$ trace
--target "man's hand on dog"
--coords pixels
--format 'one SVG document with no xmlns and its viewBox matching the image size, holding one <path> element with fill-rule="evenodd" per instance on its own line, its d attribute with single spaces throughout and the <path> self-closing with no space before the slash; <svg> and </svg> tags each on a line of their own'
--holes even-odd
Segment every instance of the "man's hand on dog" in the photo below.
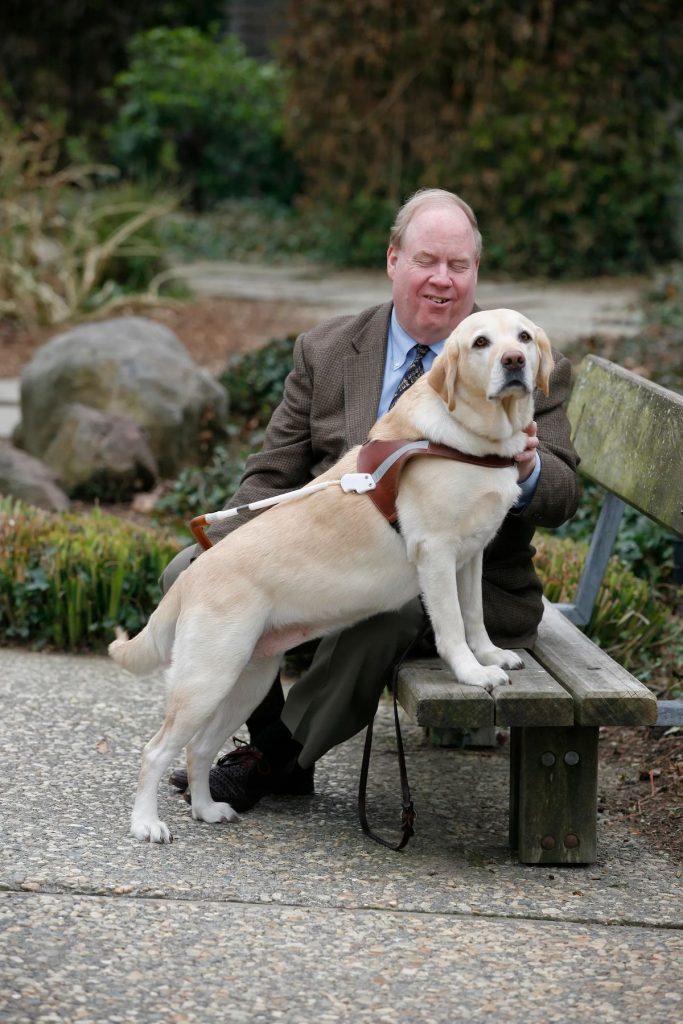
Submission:
<svg viewBox="0 0 683 1024">
<path fill-rule="evenodd" d="M 524 431 L 528 435 L 528 439 L 525 450 L 514 458 L 518 465 L 518 478 L 521 483 L 530 476 L 535 466 L 536 458 L 536 453 L 539 443 L 537 435 L 537 424 L 533 420 Z"/>
</svg>

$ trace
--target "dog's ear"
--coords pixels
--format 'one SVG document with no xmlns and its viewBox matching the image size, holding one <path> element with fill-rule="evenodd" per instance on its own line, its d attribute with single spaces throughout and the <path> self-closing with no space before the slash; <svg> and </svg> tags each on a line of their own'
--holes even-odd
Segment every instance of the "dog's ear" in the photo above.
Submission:
<svg viewBox="0 0 683 1024">
<path fill-rule="evenodd" d="M 429 383 L 446 404 L 450 412 L 455 409 L 455 388 L 457 373 L 457 367 L 459 351 L 458 347 L 447 347 L 435 360 L 429 374 Z"/>
<path fill-rule="evenodd" d="M 542 329 L 538 329 L 536 337 L 536 343 L 538 347 L 540 357 L 538 370 L 536 380 L 536 384 L 543 392 L 547 397 L 549 393 L 549 382 L 550 376 L 554 367 L 554 359 L 552 354 L 550 342 L 546 334 Z"/>
</svg>

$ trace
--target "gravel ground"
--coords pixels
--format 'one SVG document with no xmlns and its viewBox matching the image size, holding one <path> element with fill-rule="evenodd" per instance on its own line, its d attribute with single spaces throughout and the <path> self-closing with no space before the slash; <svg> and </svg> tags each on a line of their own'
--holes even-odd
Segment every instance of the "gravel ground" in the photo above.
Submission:
<svg viewBox="0 0 683 1024">
<path fill-rule="evenodd" d="M 292 1021 L 487 1021 L 493 1016 L 504 1021 L 618 1020 L 629 1015 L 654 1024 L 675 1019 L 681 984 L 682 867 L 608 803 L 600 816 L 598 863 L 580 869 L 519 866 L 507 849 L 508 751 L 447 751 L 426 746 L 420 731 L 406 722 L 407 756 L 418 817 L 416 835 L 402 855 L 383 849 L 361 835 L 355 811 L 361 737 L 330 753 L 317 767 L 315 798 L 266 799 L 235 825 L 209 826 L 192 822 L 186 803 L 162 784 L 160 805 L 176 839 L 170 847 L 137 843 L 127 832 L 141 748 L 160 722 L 165 693 L 161 678 L 133 679 L 106 659 L 2 650 L 0 654 L 2 813 L 0 817 L 0 1018 L 13 1024 L 59 1021 Z M 371 775 L 370 816 L 375 826 L 389 835 L 397 825 L 399 794 L 389 704 L 381 706 Z"/>
</svg>

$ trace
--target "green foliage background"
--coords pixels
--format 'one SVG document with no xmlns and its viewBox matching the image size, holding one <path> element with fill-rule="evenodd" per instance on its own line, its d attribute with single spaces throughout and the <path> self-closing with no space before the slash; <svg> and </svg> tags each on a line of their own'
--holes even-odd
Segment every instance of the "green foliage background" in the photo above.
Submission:
<svg viewBox="0 0 683 1024">
<path fill-rule="evenodd" d="M 587 277 L 596 274 L 642 271 L 678 255 L 683 245 L 683 186 L 680 151 L 683 104 L 683 6 L 676 0 L 523 0 L 514 6 L 497 0 L 434 0 L 425 6 L 398 0 L 281 0 L 286 28 L 274 61 L 250 60 L 227 34 L 230 0 L 155 0 L 134 6 L 127 0 L 116 6 L 72 0 L 59 4 L 8 2 L 0 9 L 0 91 L 20 118 L 65 112 L 73 146 L 82 134 L 99 160 L 114 156 L 127 173 L 179 185 L 197 208 L 206 208 L 227 198 L 262 196 L 296 206 L 301 247 L 344 265 L 380 263 L 395 208 L 419 186 L 437 185 L 459 191 L 477 211 L 486 242 L 486 267 L 513 274 Z"/>
<path fill-rule="evenodd" d="M 330 254 L 342 261 L 375 261 L 383 251 L 393 208 L 418 186 L 435 185 L 459 191 L 476 210 L 485 237 L 487 266 L 515 273 L 587 276 L 594 274 L 642 269 L 676 252 L 674 204 L 681 201 L 680 156 L 674 130 L 682 111 L 683 7 L 674 0 L 575 0 L 570 4 L 544 0 L 526 0 L 514 6 L 494 0 L 452 0 L 417 6 L 404 0 L 301 0 L 290 7 L 294 23 L 281 54 L 290 75 L 289 140 L 307 175 L 307 196 L 328 214 Z"/>
<path fill-rule="evenodd" d="M 131 35 L 157 25 L 207 27 L 225 15 L 230 0 L 119 0 L 114 4 L 99 0 L 31 0 L 4 0 L 0 7 L 0 90 L 16 115 L 31 119 L 50 111 L 67 112 L 69 131 L 91 136 L 98 131 L 103 119 L 104 103 L 100 92 L 126 63 L 126 47 Z"/>
<path fill-rule="evenodd" d="M 113 124 L 105 131 L 114 161 L 129 175 L 143 179 L 153 177 L 176 182 L 188 192 L 194 206 L 203 209 L 224 197 L 263 195 L 289 200 L 299 181 L 293 160 L 285 151 L 282 140 L 285 99 L 284 77 L 276 64 L 249 58 L 237 38 L 187 27 L 177 28 L 156 27 L 133 37 L 128 46 L 129 67 L 119 73 L 107 95 L 116 113 Z"/>
</svg>

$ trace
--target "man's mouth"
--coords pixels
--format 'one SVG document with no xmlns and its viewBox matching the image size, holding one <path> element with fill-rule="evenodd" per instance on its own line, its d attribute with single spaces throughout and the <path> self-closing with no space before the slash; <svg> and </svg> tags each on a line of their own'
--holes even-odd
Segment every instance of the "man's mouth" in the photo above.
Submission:
<svg viewBox="0 0 683 1024">
<path fill-rule="evenodd" d="M 424 297 L 429 301 L 438 305 L 443 305 L 451 301 L 447 298 L 431 295 L 425 295 Z"/>
</svg>

